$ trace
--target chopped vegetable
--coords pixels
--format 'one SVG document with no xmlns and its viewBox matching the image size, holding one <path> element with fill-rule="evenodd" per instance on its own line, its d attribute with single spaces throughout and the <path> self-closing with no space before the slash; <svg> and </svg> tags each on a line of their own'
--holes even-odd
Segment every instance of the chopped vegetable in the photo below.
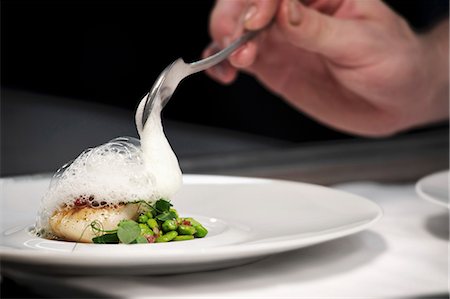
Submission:
<svg viewBox="0 0 450 299">
<path fill-rule="evenodd" d="M 202 238 L 206 236 L 208 232 L 200 223 L 192 218 L 180 218 L 178 212 L 174 209 L 169 201 L 161 199 L 152 204 L 145 201 L 138 201 L 134 203 L 142 203 L 146 209 L 138 216 L 137 222 L 133 220 L 122 220 L 118 225 L 116 230 L 103 230 L 100 223 L 96 221 L 91 224 L 91 228 L 98 233 L 104 233 L 92 239 L 92 242 L 99 244 L 115 244 L 122 243 L 126 244 L 149 243 L 163 243 L 173 241 L 180 241 L 191 240 L 195 238 Z"/>
<path fill-rule="evenodd" d="M 190 240 L 194 239 L 194 236 L 192 235 L 180 235 L 176 236 L 173 240 L 174 241 L 181 241 Z"/>
<path fill-rule="evenodd" d="M 184 225 L 180 225 L 178 229 L 179 234 L 182 235 L 194 235 L 196 233 L 196 229 L 192 226 Z"/>
<path fill-rule="evenodd" d="M 178 234 L 176 231 L 171 231 L 157 238 L 156 241 L 158 243 L 164 242 L 168 242 L 172 240 L 179 235 Z"/>
<path fill-rule="evenodd" d="M 163 231 L 167 232 L 169 231 L 173 231 L 177 229 L 178 227 L 178 222 L 177 224 L 176 220 L 167 220 L 162 223 L 162 227 Z"/>
</svg>

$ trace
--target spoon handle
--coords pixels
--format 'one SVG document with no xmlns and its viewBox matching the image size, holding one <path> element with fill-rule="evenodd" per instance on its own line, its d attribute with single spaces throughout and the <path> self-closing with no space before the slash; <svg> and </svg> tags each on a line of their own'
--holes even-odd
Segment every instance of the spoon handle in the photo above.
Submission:
<svg viewBox="0 0 450 299">
<path fill-rule="evenodd" d="M 218 52 L 213 55 L 206 58 L 189 64 L 191 72 L 191 74 L 199 72 L 207 69 L 223 61 L 224 60 L 239 47 L 248 41 L 254 38 L 261 30 L 256 31 L 250 31 L 240 37 L 234 41 L 227 47 Z"/>
</svg>

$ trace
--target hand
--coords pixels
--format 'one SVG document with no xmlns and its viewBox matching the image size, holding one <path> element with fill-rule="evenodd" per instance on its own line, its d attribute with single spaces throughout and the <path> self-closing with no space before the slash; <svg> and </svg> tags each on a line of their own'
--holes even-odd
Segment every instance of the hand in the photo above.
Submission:
<svg viewBox="0 0 450 299">
<path fill-rule="evenodd" d="M 272 25 L 230 56 L 227 62 L 209 70 L 209 75 L 223 83 L 231 83 L 236 77 L 238 70 L 253 75 L 270 90 L 279 95 L 295 107 L 307 113 L 314 118 L 339 130 L 366 136 L 386 136 L 405 129 L 446 119 L 448 115 L 448 19 L 429 34 L 419 35 L 413 32 L 404 20 L 379 0 L 311 0 L 300 2 L 296 0 L 218 0 L 211 14 L 210 31 L 214 44 L 205 50 L 204 56 L 208 56 L 218 48 L 223 48 L 246 30 L 256 30 L 264 27 L 274 18 Z"/>
</svg>

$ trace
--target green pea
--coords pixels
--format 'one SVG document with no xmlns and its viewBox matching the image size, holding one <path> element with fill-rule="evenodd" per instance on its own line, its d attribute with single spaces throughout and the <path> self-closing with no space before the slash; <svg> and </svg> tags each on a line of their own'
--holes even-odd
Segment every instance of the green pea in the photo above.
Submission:
<svg viewBox="0 0 450 299">
<path fill-rule="evenodd" d="M 141 228 L 141 232 L 139 233 L 143 236 L 148 235 L 154 235 L 154 232 L 145 224 L 139 223 L 139 227 Z"/>
<path fill-rule="evenodd" d="M 194 235 L 196 233 L 196 229 L 192 226 L 186 225 L 180 225 L 178 228 L 178 232 L 182 235 Z"/>
<path fill-rule="evenodd" d="M 179 235 L 178 234 L 176 231 L 171 231 L 159 237 L 155 240 L 157 243 L 168 242 L 172 240 Z"/>
<path fill-rule="evenodd" d="M 152 218 L 147 220 L 147 224 L 151 229 L 158 228 L 158 224 L 156 220 Z"/>
<path fill-rule="evenodd" d="M 206 236 L 208 232 L 208 230 L 200 224 L 198 225 L 194 225 L 192 226 L 196 229 L 196 233 L 193 235 L 198 238 L 202 238 Z"/>
<path fill-rule="evenodd" d="M 138 217 L 138 222 L 141 223 L 145 223 L 147 222 L 149 218 L 146 216 L 146 215 L 142 214 Z"/>
<path fill-rule="evenodd" d="M 177 229 L 178 225 L 176 221 L 177 220 L 167 220 L 163 222 L 162 227 L 163 231 L 167 232 L 170 231 L 175 231 Z"/>
<path fill-rule="evenodd" d="M 180 235 L 176 236 L 173 240 L 174 241 L 181 241 L 190 240 L 194 239 L 194 236 L 192 235 Z"/>
</svg>

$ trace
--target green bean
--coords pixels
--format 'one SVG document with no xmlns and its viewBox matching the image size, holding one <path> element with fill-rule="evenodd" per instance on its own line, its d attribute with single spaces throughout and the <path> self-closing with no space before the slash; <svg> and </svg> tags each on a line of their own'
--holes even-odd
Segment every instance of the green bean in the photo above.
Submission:
<svg viewBox="0 0 450 299">
<path fill-rule="evenodd" d="M 167 220 L 163 222 L 162 227 L 163 231 L 167 232 L 170 231 L 174 231 L 178 228 L 178 224 L 177 224 L 176 220 Z"/>
<path fill-rule="evenodd" d="M 150 219 L 148 219 L 147 224 L 151 229 L 158 228 L 158 224 L 156 220 L 152 218 Z"/>
<path fill-rule="evenodd" d="M 172 241 L 181 241 L 190 240 L 194 239 L 194 236 L 192 235 L 179 235 L 175 237 Z"/>
<path fill-rule="evenodd" d="M 198 238 L 202 238 L 206 236 L 208 232 L 208 230 L 200 224 L 198 225 L 194 225 L 192 226 L 196 229 L 196 233 L 193 235 Z"/>
<path fill-rule="evenodd" d="M 146 215 L 142 214 L 138 217 L 138 222 L 141 223 L 145 223 L 147 222 L 149 218 L 146 216 Z"/>
<path fill-rule="evenodd" d="M 147 211 L 145 214 L 145 217 L 146 215 L 148 219 L 152 219 L 154 217 L 151 211 Z"/>
<path fill-rule="evenodd" d="M 179 234 L 184 235 L 194 235 L 196 233 L 196 229 L 192 226 L 186 225 L 180 225 L 178 228 L 178 230 Z"/>
<path fill-rule="evenodd" d="M 172 240 L 179 235 L 178 234 L 176 231 L 171 231 L 159 237 L 155 240 L 157 243 L 168 242 Z"/>
</svg>

